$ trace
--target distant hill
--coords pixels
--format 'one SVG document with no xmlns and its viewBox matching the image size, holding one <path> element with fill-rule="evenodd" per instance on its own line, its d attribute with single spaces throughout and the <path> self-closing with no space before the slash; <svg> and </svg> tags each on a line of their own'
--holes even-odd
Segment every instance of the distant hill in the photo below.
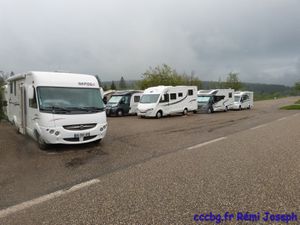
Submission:
<svg viewBox="0 0 300 225">
<path fill-rule="evenodd" d="M 252 91 L 259 94 L 272 94 L 276 93 L 282 95 L 291 95 L 292 93 L 292 88 L 284 85 L 269 84 L 253 83 L 243 83 L 243 89 L 245 90 Z M 218 88 L 220 84 L 218 82 L 214 81 L 202 81 L 203 87 L 202 89 L 211 89 Z M 138 89 L 137 85 L 136 84 L 138 80 L 126 80 L 126 83 L 128 87 L 128 89 Z M 111 81 L 105 81 L 101 83 L 104 87 L 105 84 L 107 88 L 110 89 Z M 119 81 L 114 81 L 117 87 L 119 86 Z"/>
<path fill-rule="evenodd" d="M 243 90 L 254 91 L 252 92 L 261 93 L 274 93 L 276 92 L 289 94 L 292 90 L 292 88 L 287 86 L 282 85 L 270 84 L 252 83 L 242 83 L 243 85 Z M 209 89 L 218 88 L 219 83 L 214 81 L 203 81 L 203 89 Z"/>
</svg>

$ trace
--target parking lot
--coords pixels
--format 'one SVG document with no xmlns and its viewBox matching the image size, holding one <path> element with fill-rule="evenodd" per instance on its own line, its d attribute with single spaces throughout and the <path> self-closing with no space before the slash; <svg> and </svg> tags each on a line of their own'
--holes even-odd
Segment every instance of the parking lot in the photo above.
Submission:
<svg viewBox="0 0 300 225">
<path fill-rule="evenodd" d="M 7 123 L 0 123 L 0 156 L 1 160 L 0 169 L 0 210 L 38 197 L 59 190 L 68 188 L 76 184 L 111 174 L 117 171 L 122 171 L 137 165 L 141 165 L 151 160 L 218 138 L 230 135 L 274 121 L 283 117 L 290 116 L 296 112 L 279 110 L 280 106 L 292 103 L 298 98 L 290 98 L 256 102 L 252 110 L 233 111 L 209 114 L 190 114 L 186 116 L 173 116 L 160 119 L 143 119 L 133 116 L 108 118 L 109 127 L 107 137 L 98 145 L 92 144 L 73 146 L 53 146 L 47 151 L 39 150 L 35 142 L 29 138 L 16 133 L 12 126 Z M 253 143 L 257 142 L 254 138 Z"/>
</svg>

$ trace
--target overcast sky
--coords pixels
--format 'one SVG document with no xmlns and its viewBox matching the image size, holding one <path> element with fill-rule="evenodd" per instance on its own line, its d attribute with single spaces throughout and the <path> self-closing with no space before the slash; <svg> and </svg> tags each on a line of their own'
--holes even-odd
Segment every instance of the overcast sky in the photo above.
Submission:
<svg viewBox="0 0 300 225">
<path fill-rule="evenodd" d="M 127 79 L 139 79 L 143 73 L 150 67 L 165 63 L 180 72 L 195 73 L 201 80 L 213 80 L 224 79 L 229 72 L 238 72 L 241 81 L 259 82 L 292 85 L 296 80 L 300 80 L 300 0 L 294 0 L 113 0 L 0 0 L 0 70 L 7 71 L 22 72 L 36 70 L 50 71 L 59 70 L 82 73 L 98 74 L 102 80 L 119 80 L 122 75 Z"/>
</svg>

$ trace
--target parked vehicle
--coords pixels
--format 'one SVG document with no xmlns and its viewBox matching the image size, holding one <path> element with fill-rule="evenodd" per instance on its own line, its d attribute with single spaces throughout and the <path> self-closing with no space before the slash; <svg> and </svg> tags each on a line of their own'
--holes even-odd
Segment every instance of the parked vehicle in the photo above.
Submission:
<svg viewBox="0 0 300 225">
<path fill-rule="evenodd" d="M 213 90 L 199 90 L 198 93 L 197 100 L 198 106 L 198 110 L 199 112 L 210 113 L 217 111 L 227 111 L 232 108 L 233 104 L 233 96 L 234 90 L 232 89 L 215 89 Z"/>
<path fill-rule="evenodd" d="M 157 86 L 155 87 L 151 87 L 145 90 L 138 106 L 138 116 L 145 117 L 155 117 L 160 118 L 167 115 L 181 113 L 185 115 L 190 111 L 194 111 L 197 110 L 197 86 Z"/>
<path fill-rule="evenodd" d="M 116 93 L 116 90 L 106 90 L 108 91 L 104 91 L 103 96 L 103 101 L 106 105 L 107 103 L 113 94 Z"/>
<path fill-rule="evenodd" d="M 103 101 L 102 102 L 99 85 L 96 78 L 91 75 L 50 72 L 28 72 L 10 77 L 7 81 L 9 86 L 8 97 L 8 118 L 17 128 L 20 133 L 27 134 L 38 141 L 40 148 L 44 149 L 49 144 L 78 144 L 99 141 L 105 137 L 107 128 L 107 124 Z"/>
<path fill-rule="evenodd" d="M 253 99 L 254 95 L 253 92 L 247 91 L 244 91 L 240 92 L 235 92 L 234 95 L 234 103 L 232 108 L 235 109 L 241 110 L 242 109 L 249 109 L 253 107 Z"/>
<path fill-rule="evenodd" d="M 134 91 L 130 90 L 132 91 L 120 91 L 116 92 L 112 95 L 107 103 L 106 108 L 106 112 L 107 116 L 115 115 L 118 116 L 129 115 L 133 115 L 137 113 L 137 107 L 139 102 L 142 95 L 142 91 Z"/>
</svg>

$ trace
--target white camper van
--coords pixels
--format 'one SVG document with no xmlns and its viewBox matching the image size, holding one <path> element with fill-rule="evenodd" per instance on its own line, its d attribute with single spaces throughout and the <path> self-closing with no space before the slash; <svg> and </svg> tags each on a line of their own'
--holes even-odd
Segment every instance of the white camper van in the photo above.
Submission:
<svg viewBox="0 0 300 225">
<path fill-rule="evenodd" d="M 160 117 L 172 114 L 181 113 L 186 114 L 190 111 L 197 111 L 197 86 L 157 86 L 155 87 L 151 87 L 145 90 L 138 105 L 138 116 L 145 117 L 155 117 L 160 118 Z"/>
<path fill-rule="evenodd" d="M 216 89 L 212 90 L 199 90 L 197 99 L 198 105 L 198 111 L 200 112 L 211 113 L 215 111 L 226 111 L 232 108 L 234 100 L 233 99 L 234 90 L 232 89 Z"/>
<path fill-rule="evenodd" d="M 8 118 L 17 128 L 20 133 L 29 135 L 38 141 L 40 148 L 44 148 L 49 144 L 78 144 L 101 140 L 106 135 L 107 125 L 106 116 L 97 79 L 91 75 L 50 72 L 29 72 L 20 74 L 8 78 Z"/>
<path fill-rule="evenodd" d="M 237 110 L 245 109 L 249 109 L 253 107 L 253 92 L 247 91 L 244 91 L 240 92 L 235 92 L 234 95 L 234 102 L 233 109 L 239 109 Z"/>
</svg>

